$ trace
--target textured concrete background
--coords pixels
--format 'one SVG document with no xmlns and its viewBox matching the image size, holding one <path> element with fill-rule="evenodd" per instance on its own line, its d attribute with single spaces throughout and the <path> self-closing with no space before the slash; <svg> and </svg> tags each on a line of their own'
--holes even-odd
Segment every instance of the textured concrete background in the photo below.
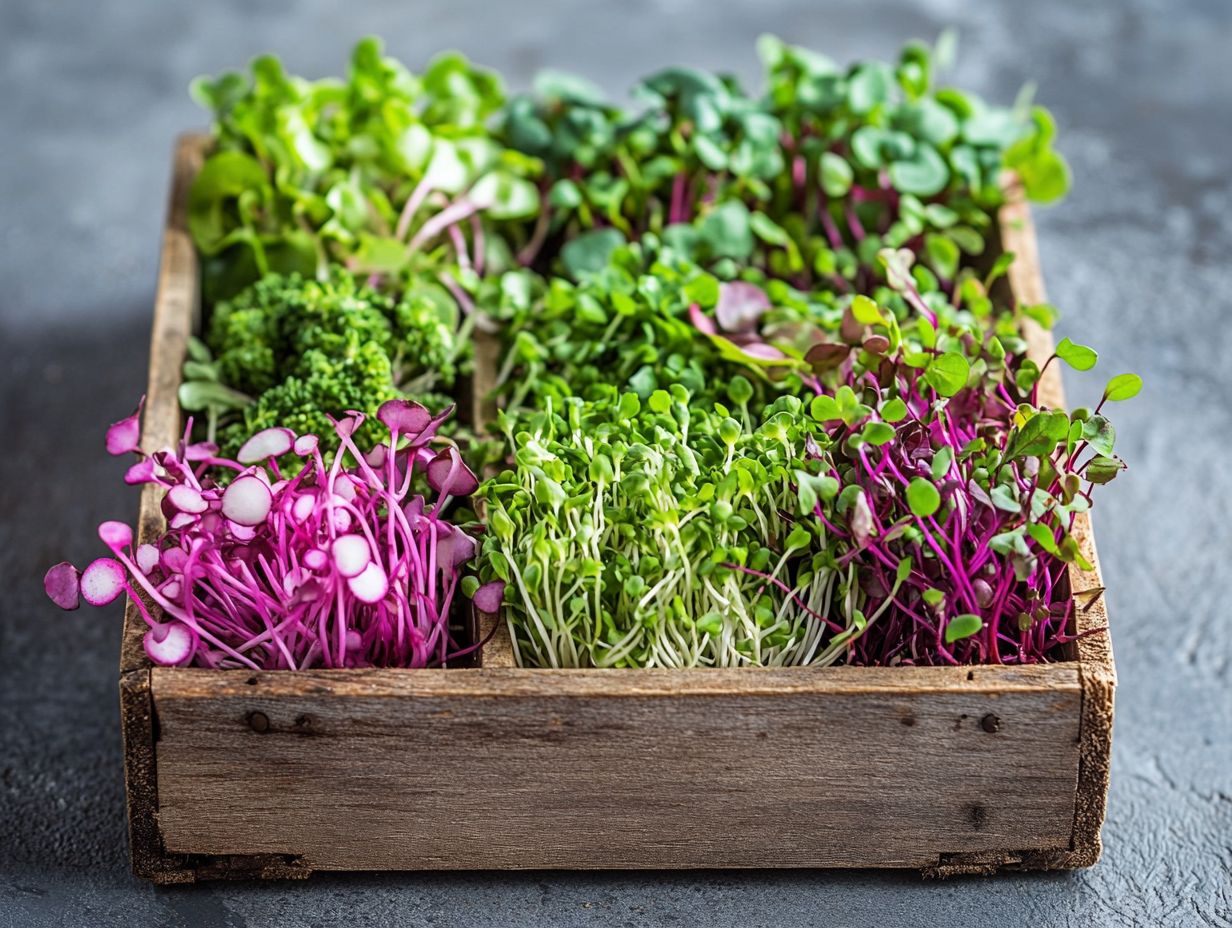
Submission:
<svg viewBox="0 0 1232 928">
<path fill-rule="evenodd" d="M 657 924 L 772 925 L 1232 925 L 1232 707 L 1226 591 L 1232 473 L 1225 463 L 1232 423 L 1229 310 L 1232 192 L 1232 5 L 1222 0 L 1133 0 L 1129 2 L 807 2 L 803 0 L 639 0 L 635 2 L 310 2 L 222 3 L 3 0 L 0 11 L 0 281 L 0 579 L 0 926 L 430 924 L 440 926 Z M 578 70 L 618 93 L 652 68 L 678 62 L 755 74 L 754 37 L 767 30 L 841 58 L 892 54 L 903 40 L 962 25 L 959 83 L 1006 102 L 1028 78 L 1057 115 L 1076 186 L 1065 205 L 1038 215 L 1047 282 L 1065 317 L 1060 332 L 1101 350 L 1100 372 L 1139 371 L 1148 387 L 1116 416 L 1131 471 L 1100 496 L 1097 521 L 1120 674 L 1113 780 L 1103 862 L 1090 872 L 937 883 L 883 873 L 400 875 L 319 878 L 306 885 L 221 885 L 158 891 L 128 875 L 116 688 L 120 609 L 60 616 L 43 599 L 38 578 L 56 560 L 95 557 L 94 525 L 103 518 L 132 518 L 137 503 L 102 450 L 103 426 L 128 412 L 144 384 L 146 343 L 172 137 L 204 121 L 184 93 L 196 73 L 240 66 L 254 53 L 275 49 L 304 74 L 339 73 L 353 39 L 374 32 L 415 68 L 439 49 L 455 47 L 503 71 L 518 88 L 542 65 Z M 1070 377 L 1073 402 L 1096 398 L 1102 377 Z"/>
</svg>

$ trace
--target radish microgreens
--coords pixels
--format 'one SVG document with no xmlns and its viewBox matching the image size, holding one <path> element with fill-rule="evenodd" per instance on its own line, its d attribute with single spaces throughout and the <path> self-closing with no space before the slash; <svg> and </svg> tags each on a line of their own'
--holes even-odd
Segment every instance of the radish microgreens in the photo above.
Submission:
<svg viewBox="0 0 1232 928">
<path fill-rule="evenodd" d="M 451 409 L 434 416 L 420 404 L 390 399 L 376 413 L 388 437 L 364 451 L 354 441 L 365 419 L 359 412 L 334 421 L 339 450 L 325 455 L 318 436 L 275 427 L 257 433 L 241 446 L 234 460 L 219 457 L 215 445 L 187 442 L 147 455 L 139 450 L 137 413 L 110 428 L 107 445 L 112 454 L 137 454 L 126 481 L 163 487 L 162 510 L 168 525 L 159 535 L 136 546 L 129 525 L 104 521 L 98 534 L 111 553 L 80 571 L 66 562 L 51 568 L 44 581 L 48 596 L 63 609 L 77 609 L 80 596 L 92 605 L 105 605 L 127 592 L 149 626 L 144 639 L 146 653 L 155 664 L 276 669 L 443 666 L 478 646 L 458 640 L 449 623 L 464 585 L 480 611 L 494 611 L 500 601 L 503 583 L 480 586 L 462 573 L 477 549 L 473 535 L 444 517 L 451 500 L 469 495 L 478 484 L 452 444 L 430 447 Z M 411 491 L 421 476 L 432 490 L 430 499 Z M 286 463 L 294 462 L 295 477 L 286 476 Z"/>
</svg>

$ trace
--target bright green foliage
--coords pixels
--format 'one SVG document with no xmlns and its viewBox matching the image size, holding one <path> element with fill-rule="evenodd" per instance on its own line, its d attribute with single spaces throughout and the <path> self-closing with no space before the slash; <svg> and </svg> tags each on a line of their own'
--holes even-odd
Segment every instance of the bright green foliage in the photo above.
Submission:
<svg viewBox="0 0 1232 928">
<path fill-rule="evenodd" d="M 498 326 L 503 471 L 483 485 L 488 521 L 481 572 L 506 581 L 509 623 L 522 663 L 547 666 L 675 666 L 810 663 L 916 664 L 1047 661 L 1070 632 L 1067 569 L 1087 565 L 1075 527 L 1098 486 L 1124 469 L 1104 407 L 1142 389 L 1136 374 L 1114 376 L 1095 410 L 1050 410 L 1039 392 L 1054 363 L 1085 372 L 1099 361 L 1095 350 L 1064 338 L 1051 358 L 1028 358 L 1024 326 L 1054 324 L 1054 308 L 1006 301 L 1011 255 L 988 255 L 1011 171 L 1031 200 L 1055 201 L 1069 185 L 1051 117 L 1027 98 L 1003 109 L 936 82 L 949 53 L 912 42 L 895 61 L 837 64 L 769 37 L 758 44 L 766 69 L 765 93 L 748 94 L 732 79 L 692 69 L 670 68 L 641 82 L 627 111 L 578 78 L 544 73 L 531 93 L 503 104 L 500 80 L 456 55 L 441 56 L 418 78 L 363 41 L 345 82 L 289 78 L 274 59 L 258 59 L 250 77 L 227 75 L 194 91 L 216 113 L 218 144 L 192 190 L 189 225 L 205 259 L 207 298 L 217 298 L 270 271 L 287 271 L 213 307 L 207 345 L 193 344 L 181 397 L 185 409 L 206 411 L 230 449 L 252 430 L 276 424 L 330 436 L 325 414 L 373 408 L 403 390 L 420 399 L 453 386 L 474 326 Z"/>
<path fill-rule="evenodd" d="M 840 599 L 848 582 L 823 552 L 803 566 L 794 554 L 813 545 L 816 530 L 785 515 L 797 509 L 794 466 L 804 451 L 800 401 L 788 396 L 779 401 L 773 417 L 753 431 L 718 410 L 707 412 L 678 384 L 640 399 L 636 394 L 601 390 L 589 403 L 573 396 L 526 419 L 501 418 L 513 463 L 479 491 L 487 500 L 489 531 L 483 546 L 484 577 L 508 580 L 507 605 L 521 663 L 536 666 L 696 666 L 773 665 L 834 660 L 841 651 L 823 645 L 825 628 L 795 603 L 821 609 Z M 789 597 L 776 582 L 795 592 Z"/>
<path fill-rule="evenodd" d="M 649 235 L 641 244 L 616 248 L 601 269 L 576 283 L 556 277 L 537 298 L 508 309 L 501 328 L 507 346 L 499 379 L 508 410 L 542 410 L 549 398 L 557 402 L 571 394 L 588 398 L 605 385 L 632 391 L 645 400 L 654 390 L 678 384 L 687 389 L 698 407 L 727 401 L 756 413 L 782 391 L 798 390 L 802 352 L 828 325 L 836 324 L 843 311 L 830 299 L 811 300 L 777 281 L 767 287 L 775 305 L 759 318 L 760 338 L 773 338 L 794 355 L 771 367 L 754 365 L 727 333 L 704 334 L 688 316 L 691 305 L 704 314 L 713 314 L 724 283 Z M 736 374 L 751 391 L 749 397 L 735 398 L 729 391 L 729 382 Z"/>
<path fill-rule="evenodd" d="M 507 222 L 533 216 L 539 209 L 535 162 L 496 143 L 484 127 L 503 102 L 502 84 L 494 73 L 473 67 L 457 53 L 438 56 L 419 77 L 383 54 L 376 39 L 365 39 L 355 46 L 346 80 L 310 81 L 287 74 L 276 57 L 264 56 L 253 61 L 250 75 L 232 73 L 193 82 L 192 96 L 214 114 L 217 145 L 193 183 L 189 205 L 189 228 L 204 259 L 206 299 L 226 299 L 267 272 L 322 274 L 332 263 L 345 263 L 354 273 L 400 276 L 420 271 L 425 255 L 448 266 L 508 262 L 506 242 L 488 235 L 491 252 L 470 254 L 481 242 L 469 233 L 463 240 L 465 251 L 441 238 L 449 220 L 473 215 L 516 238 L 518 226 Z"/>
</svg>

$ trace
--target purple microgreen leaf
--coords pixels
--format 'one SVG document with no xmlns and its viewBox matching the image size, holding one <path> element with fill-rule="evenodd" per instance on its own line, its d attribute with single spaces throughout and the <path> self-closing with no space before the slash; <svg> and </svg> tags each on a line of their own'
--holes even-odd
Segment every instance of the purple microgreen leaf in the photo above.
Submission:
<svg viewBox="0 0 1232 928">
<path fill-rule="evenodd" d="M 224 492 L 222 499 L 222 514 L 231 521 L 241 526 L 255 526 L 264 522 L 269 514 L 272 506 L 272 496 L 269 488 L 264 481 L 253 475 L 242 475 L 231 483 Z"/>
<path fill-rule="evenodd" d="M 125 483 L 129 485 L 137 485 L 156 481 L 155 470 L 156 466 L 153 458 L 144 458 L 128 468 L 124 478 Z"/>
<path fill-rule="evenodd" d="M 506 583 L 502 580 L 494 580 L 479 587 L 471 598 L 476 609 L 481 613 L 494 614 L 499 611 L 504 594 Z"/>
<path fill-rule="evenodd" d="M 204 441 L 187 445 L 185 452 L 185 460 L 189 462 L 199 462 L 208 460 L 217 456 L 219 452 L 218 445 L 212 442 Z"/>
<path fill-rule="evenodd" d="M 319 438 L 315 435 L 307 434 L 297 437 L 294 443 L 293 448 L 295 454 L 306 457 L 311 455 L 319 448 Z"/>
<path fill-rule="evenodd" d="M 80 604 L 80 574 L 75 566 L 67 562 L 62 562 L 47 570 L 44 579 L 44 588 L 47 595 L 62 610 L 70 611 L 78 609 Z"/>
<path fill-rule="evenodd" d="M 311 570 L 319 571 L 325 568 L 329 561 L 329 558 L 325 551 L 320 549 L 311 549 L 304 553 L 302 558 L 304 566 Z"/>
<path fill-rule="evenodd" d="M 259 431 L 242 444 L 235 459 L 242 465 L 255 464 L 270 458 L 280 457 L 293 449 L 296 439 L 294 432 L 286 428 L 274 427 Z"/>
<path fill-rule="evenodd" d="M 152 624 L 143 637 L 143 647 L 150 660 L 159 666 L 183 666 L 189 662 L 197 646 L 197 637 L 189 627 L 178 621 Z"/>
<path fill-rule="evenodd" d="M 358 600 L 365 603 L 370 604 L 380 603 L 385 597 L 389 588 L 388 579 L 385 571 L 378 562 L 372 561 L 356 576 L 352 577 L 347 580 L 348 587 Z"/>
<path fill-rule="evenodd" d="M 182 513 L 201 514 L 209 508 L 209 504 L 198 489 L 189 485 L 181 484 L 173 487 L 168 491 L 166 498 L 169 504 L 177 511 Z"/>
<path fill-rule="evenodd" d="M 133 534 L 130 526 L 125 523 L 114 521 L 107 521 L 100 524 L 98 531 L 99 537 L 108 548 L 114 552 L 128 547 L 132 544 Z"/>
<path fill-rule="evenodd" d="M 433 416 L 425 406 L 414 401 L 402 399 L 392 399 L 382 404 L 377 412 L 377 417 L 391 432 L 404 435 L 417 435 L 432 422 Z"/>
<path fill-rule="evenodd" d="M 366 539 L 360 535 L 346 535 L 334 541 L 331 549 L 335 567 L 343 577 L 352 578 L 356 577 L 368 567 L 372 560 L 372 554 L 371 549 Z"/>
<path fill-rule="evenodd" d="M 728 333 L 747 332 L 756 328 L 758 322 L 771 305 L 764 291 L 754 284 L 737 280 L 722 283 L 719 288 L 719 298 L 715 308 L 715 317 L 720 329 Z"/>
<path fill-rule="evenodd" d="M 718 330 L 713 319 L 702 311 L 700 307 L 697 303 L 690 304 L 688 312 L 690 320 L 696 329 L 707 335 L 718 335 Z"/>
<path fill-rule="evenodd" d="M 135 561 L 143 574 L 148 575 L 159 565 L 160 555 L 158 548 L 154 544 L 145 543 L 138 546 L 135 553 Z"/>
<path fill-rule="evenodd" d="M 429 463 L 427 469 L 428 482 L 432 487 L 443 495 L 466 496 L 474 492 L 478 487 L 478 481 L 474 474 L 462 460 L 455 446 L 448 446 L 440 451 Z"/>
<path fill-rule="evenodd" d="M 144 395 L 139 402 L 135 411 L 129 416 L 112 424 L 107 431 L 106 438 L 106 447 L 109 454 L 120 455 L 137 451 L 140 444 L 140 415 L 144 402 Z"/>
</svg>

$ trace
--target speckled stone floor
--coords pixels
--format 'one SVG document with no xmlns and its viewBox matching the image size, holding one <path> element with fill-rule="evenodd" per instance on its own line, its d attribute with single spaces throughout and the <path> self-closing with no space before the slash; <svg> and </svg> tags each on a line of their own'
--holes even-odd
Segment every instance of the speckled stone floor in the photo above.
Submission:
<svg viewBox="0 0 1232 928">
<path fill-rule="evenodd" d="M 1232 206 L 1232 4 L 1216 0 L 986 2 L 881 0 L 856 4 L 799 0 L 636 0 L 619 4 L 544 0 L 529 3 L 283 0 L 261 4 L 4 0 L 0 13 L 0 590 L 0 926 L 315 926 L 335 923 L 456 926 L 667 924 L 757 926 L 1232 925 L 1232 702 L 1227 592 L 1232 494 L 1230 393 Z M 43 600 L 39 579 L 48 563 L 92 555 L 97 521 L 130 516 L 136 503 L 101 452 L 101 426 L 127 412 L 144 384 L 147 335 L 172 137 L 203 122 L 184 91 L 194 74 L 242 65 L 253 54 L 273 48 L 306 74 L 338 73 L 353 39 L 375 32 L 413 66 L 441 48 L 457 47 L 523 86 L 540 65 L 576 70 L 620 93 L 640 74 L 670 62 L 716 67 L 754 76 L 753 38 L 767 30 L 841 58 L 891 54 L 907 37 L 931 37 L 951 23 L 963 26 L 958 82 L 1004 102 L 1029 78 L 1057 116 L 1076 180 L 1069 201 L 1037 215 L 1047 284 L 1065 317 L 1060 332 L 1100 348 L 1102 371 L 1136 370 L 1148 381 L 1141 397 L 1117 412 L 1122 450 L 1132 470 L 1101 495 L 1096 516 L 1120 674 L 1113 779 L 1102 863 L 1087 872 L 931 883 L 904 874 L 823 872 L 399 875 L 318 878 L 305 885 L 220 885 L 158 891 L 128 874 L 116 692 L 119 609 L 61 617 Z M 1093 399 L 1101 379 L 1072 377 L 1068 388 L 1075 403 Z"/>
</svg>

